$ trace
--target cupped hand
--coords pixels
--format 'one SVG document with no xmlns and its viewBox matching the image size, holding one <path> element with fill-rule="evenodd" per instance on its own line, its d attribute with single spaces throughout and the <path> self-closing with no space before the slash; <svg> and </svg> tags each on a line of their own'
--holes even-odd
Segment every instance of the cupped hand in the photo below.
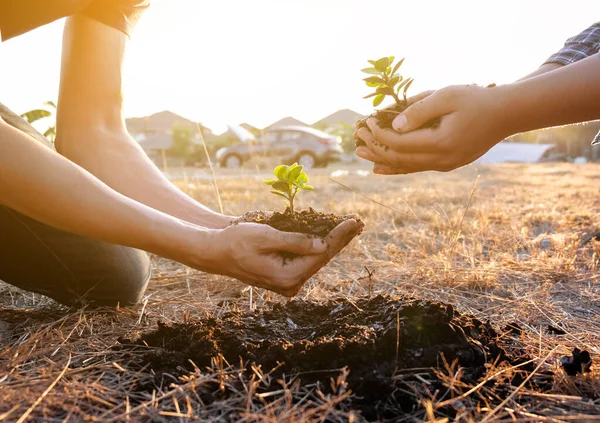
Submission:
<svg viewBox="0 0 600 423">
<path fill-rule="evenodd" d="M 504 99 L 502 87 L 487 88 L 474 85 L 448 87 L 434 92 L 411 105 L 393 121 L 393 129 L 384 129 L 379 127 L 375 118 L 367 120 L 368 128 L 362 128 L 356 132 L 368 145 L 357 148 L 356 155 L 374 163 L 374 174 L 405 174 L 428 170 L 449 171 L 470 163 L 483 155 L 493 146 L 513 133 L 509 122 L 505 117 L 505 109 L 510 106 Z M 434 128 L 416 129 L 435 118 L 440 118 L 440 125 Z"/>
<path fill-rule="evenodd" d="M 233 277 L 247 284 L 267 289 L 288 297 L 296 295 L 306 281 L 326 264 L 346 246 L 351 240 L 362 232 L 364 224 L 354 216 L 349 216 L 349 219 L 340 224 L 325 238 L 317 238 L 303 234 L 278 231 L 264 224 L 243 223 L 230 226 L 220 231 L 217 235 L 215 244 L 218 260 L 216 272 Z"/>
</svg>

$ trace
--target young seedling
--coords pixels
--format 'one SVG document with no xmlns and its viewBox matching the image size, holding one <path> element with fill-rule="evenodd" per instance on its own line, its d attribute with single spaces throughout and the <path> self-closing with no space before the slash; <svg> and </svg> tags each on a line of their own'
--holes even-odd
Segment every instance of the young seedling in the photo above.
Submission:
<svg viewBox="0 0 600 423">
<path fill-rule="evenodd" d="M 277 179 L 273 180 L 266 180 L 265 183 L 272 187 L 271 193 L 283 197 L 288 201 L 287 205 L 291 213 L 294 213 L 294 201 L 297 194 L 302 190 L 314 190 L 312 186 L 307 184 L 308 180 L 308 176 L 303 170 L 304 167 L 295 163 L 290 166 L 283 165 L 277 166 L 274 170 L 274 174 Z"/>
<path fill-rule="evenodd" d="M 373 67 L 364 68 L 362 72 L 373 75 L 364 79 L 368 87 L 375 88 L 375 92 L 363 97 L 368 98 L 373 97 L 373 106 L 376 107 L 382 103 L 386 96 L 392 96 L 398 105 L 398 106 L 407 105 L 407 93 L 408 89 L 413 82 L 412 78 L 405 79 L 397 72 L 405 59 L 400 60 L 394 65 L 395 56 L 389 57 L 384 57 L 378 60 L 367 60 Z M 399 96 L 402 90 L 403 99 L 401 100 Z"/>
</svg>

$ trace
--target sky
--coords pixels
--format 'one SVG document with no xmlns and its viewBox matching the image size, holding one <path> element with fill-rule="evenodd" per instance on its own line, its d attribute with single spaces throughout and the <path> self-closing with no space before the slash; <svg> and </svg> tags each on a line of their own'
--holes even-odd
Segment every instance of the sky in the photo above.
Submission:
<svg viewBox="0 0 600 423">
<path fill-rule="evenodd" d="M 167 109 L 202 123 L 219 133 L 226 129 L 226 125 L 246 122 L 261 128 L 285 116 L 293 116 L 310 124 L 339 109 L 348 108 L 366 114 L 372 111 L 370 101 L 361 98 L 370 92 L 363 82 L 360 70 L 368 65 L 367 60 L 392 55 L 406 58 L 401 70 L 402 75 L 416 79 L 411 88 L 412 94 L 453 84 L 474 83 L 483 85 L 509 83 L 534 70 L 551 54 L 561 48 L 566 40 L 600 19 L 600 0 L 543 1 L 533 0 L 475 1 L 379 0 L 228 0 L 210 1 L 188 0 L 153 0 L 151 8 L 145 13 L 128 45 L 124 74 L 125 113 L 127 117 L 143 116 Z M 0 45 L 0 101 L 20 113 L 57 99 L 63 19 Z"/>
</svg>

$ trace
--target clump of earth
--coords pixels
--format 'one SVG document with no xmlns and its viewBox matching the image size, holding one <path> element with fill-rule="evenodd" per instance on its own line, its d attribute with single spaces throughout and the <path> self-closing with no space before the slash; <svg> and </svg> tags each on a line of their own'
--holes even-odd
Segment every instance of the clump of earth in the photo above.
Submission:
<svg viewBox="0 0 600 423">
<path fill-rule="evenodd" d="M 289 232 L 302 233 L 315 236 L 324 237 L 328 235 L 335 227 L 347 220 L 352 219 L 358 219 L 356 215 L 346 216 L 340 216 L 333 214 L 320 212 L 310 208 L 306 210 L 296 211 L 292 212 L 289 207 L 283 212 L 251 211 L 240 217 L 234 224 L 246 222 L 251 223 L 265 224 L 283 232 Z"/>
<path fill-rule="evenodd" d="M 509 353 L 499 339 L 499 334 L 489 322 L 483 322 L 468 314 L 457 312 L 450 304 L 390 296 L 378 296 L 354 300 L 342 299 L 319 303 L 295 300 L 253 312 L 230 311 L 219 317 L 208 317 L 183 323 L 159 323 L 156 330 L 142 334 L 137 340 L 122 340 L 126 344 L 149 349 L 141 356 L 139 365 L 151 368 L 155 374 L 155 382 L 159 385 L 162 375 L 180 376 L 188 372 L 209 367 L 213 358 L 221 355 L 228 363 L 246 363 L 248 378 L 251 374 L 250 365 L 260 366 L 266 372 L 274 368 L 273 378 L 298 375 L 303 383 L 320 383 L 324 390 L 345 366 L 349 369 L 348 387 L 353 393 L 351 406 L 368 420 L 393 419 L 419 407 L 413 394 L 405 389 L 398 389 L 398 374 L 411 375 L 413 369 L 441 369 L 444 361 L 451 364 L 455 359 L 463 370 L 463 382 L 476 383 L 486 372 L 486 364 L 506 361 L 513 365 L 522 363 L 528 358 L 520 354 Z M 430 391 L 445 390 L 443 383 L 432 378 Z M 207 392 L 203 397 L 204 402 L 222 399 L 222 392 L 217 397 Z M 518 377 L 514 383 L 520 383 L 524 378 Z"/>
</svg>

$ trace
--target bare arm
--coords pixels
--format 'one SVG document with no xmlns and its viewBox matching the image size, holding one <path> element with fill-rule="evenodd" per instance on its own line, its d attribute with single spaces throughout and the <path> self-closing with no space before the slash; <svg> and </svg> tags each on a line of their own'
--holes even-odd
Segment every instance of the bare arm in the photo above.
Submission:
<svg viewBox="0 0 600 423">
<path fill-rule="evenodd" d="M 351 219 L 341 224 L 323 240 L 300 234 L 279 232 L 265 225 L 241 224 L 222 229 L 207 229 L 176 218 L 137 202 L 113 190 L 85 170 L 6 123 L 0 119 L 0 205 L 8 207 L 44 223 L 76 234 L 145 250 L 207 272 L 232 276 L 246 283 L 263 287 L 288 296 L 296 294 L 306 280 L 323 266 L 352 240 L 362 229 L 362 225 Z M 301 256 L 290 262 L 283 261 L 275 252 L 290 252 Z"/>
<path fill-rule="evenodd" d="M 104 240 L 111 243 L 125 245 L 157 253 L 166 257 L 177 259 L 177 240 L 187 238 L 192 231 L 200 243 L 208 238 L 209 231 L 204 228 L 195 227 L 137 202 L 114 191 L 85 170 L 0 120 L 0 204 L 13 209 L 42 222 L 60 229 L 80 235 Z"/>
<path fill-rule="evenodd" d="M 564 66 L 563 65 L 556 63 L 547 63 L 541 66 L 533 72 L 519 79 L 518 81 L 521 81 L 535 77 L 560 68 Z"/>
<path fill-rule="evenodd" d="M 521 81 L 508 85 L 497 94 L 504 97 L 507 104 L 515 104 L 515 108 L 507 108 L 504 118 L 512 133 L 597 119 L 600 115 L 600 54 L 596 54 L 587 58 L 528 80 Z"/>
<path fill-rule="evenodd" d="M 214 212 L 188 196 L 171 183 L 153 163 L 126 130 L 122 109 L 122 72 L 127 35 L 83 15 L 75 15 L 67 20 L 64 35 L 60 91 L 58 109 L 56 147 L 61 154 L 83 167 L 117 191 L 148 206 L 193 223 L 212 228 L 221 228 L 228 225 L 232 218 Z"/>
<path fill-rule="evenodd" d="M 372 118 L 368 122 L 371 132 L 363 127 L 357 134 L 367 143 L 367 147 L 359 147 L 357 154 L 376 163 L 374 172 L 386 174 L 408 173 L 429 170 L 448 171 L 472 162 L 506 137 L 516 133 L 542 128 L 592 120 L 600 118 L 600 53 L 569 65 L 534 77 L 490 89 L 476 86 L 452 86 L 437 91 L 420 102 L 413 104 L 394 121 L 396 131 L 380 128 Z M 426 122 L 441 116 L 440 126 L 432 129 L 417 129 Z"/>
</svg>

